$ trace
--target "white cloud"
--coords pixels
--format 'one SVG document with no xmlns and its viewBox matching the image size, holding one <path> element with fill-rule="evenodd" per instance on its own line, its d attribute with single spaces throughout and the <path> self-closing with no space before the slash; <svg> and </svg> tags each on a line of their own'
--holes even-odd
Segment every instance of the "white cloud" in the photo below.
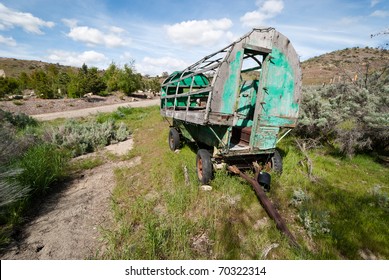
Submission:
<svg viewBox="0 0 389 280">
<path fill-rule="evenodd" d="M 382 18 L 389 17 L 389 11 L 381 10 L 378 10 L 374 11 L 371 15 L 371 16 L 376 17 L 380 17 Z"/>
<path fill-rule="evenodd" d="M 172 72 L 185 69 L 190 64 L 182 60 L 168 56 L 157 58 L 145 57 L 144 57 L 141 63 L 136 63 L 136 70 L 142 74 L 147 74 L 155 76 L 156 75 L 160 75 L 164 72 L 172 73 Z"/>
<path fill-rule="evenodd" d="M 282 0 L 257 0 L 256 4 L 258 8 L 258 9 L 254 11 L 248 12 L 240 18 L 241 23 L 242 21 L 243 26 L 253 27 L 257 27 L 263 24 L 267 20 L 273 18 L 283 11 L 283 7 L 284 9 L 284 4 Z"/>
<path fill-rule="evenodd" d="M 229 40 L 232 36 L 231 32 L 228 31 L 233 25 L 231 20 L 227 18 L 223 18 L 218 20 L 196 20 L 186 21 L 172 25 L 165 26 L 166 31 L 168 36 L 172 42 L 189 46 L 195 46 L 206 45 L 208 46 L 213 45 L 218 42 L 226 36 Z"/>
<path fill-rule="evenodd" d="M 76 20 L 72 19 L 61 19 L 70 29 L 69 33 L 66 35 L 75 41 L 83 42 L 89 46 L 102 45 L 112 48 L 126 46 L 130 44 L 130 38 L 125 38 L 125 30 L 121 28 L 116 26 L 112 26 L 107 28 L 108 32 L 104 32 L 98 29 L 85 26 L 78 26 Z"/>
<path fill-rule="evenodd" d="M 15 40 L 11 37 L 5 37 L 1 35 L 0 36 L 0 44 L 2 44 L 13 47 L 17 45 Z"/>
<path fill-rule="evenodd" d="M 30 33 L 41 34 L 45 34 L 41 30 L 42 27 L 46 27 L 50 28 L 56 25 L 52 22 L 43 20 L 34 16 L 30 13 L 25 13 L 16 11 L 12 9 L 8 8 L 1 3 L 0 4 L 0 30 L 4 30 L 9 29 L 16 27 L 21 27 L 25 31 Z"/>
<path fill-rule="evenodd" d="M 98 67 L 103 68 L 108 64 L 108 59 L 104 54 L 94 51 L 86 51 L 81 53 L 64 51 L 62 50 L 52 50 L 47 58 L 50 61 L 66 65 L 81 67 L 83 63 L 87 64 L 89 66 L 94 66 Z"/>
</svg>

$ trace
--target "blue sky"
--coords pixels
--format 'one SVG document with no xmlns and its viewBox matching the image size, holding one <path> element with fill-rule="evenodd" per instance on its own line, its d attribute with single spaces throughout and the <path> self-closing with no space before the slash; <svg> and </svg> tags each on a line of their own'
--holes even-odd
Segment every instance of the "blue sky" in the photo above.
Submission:
<svg viewBox="0 0 389 280">
<path fill-rule="evenodd" d="M 383 0 L 293 0 L 241 0 L 237 1 L 205 0 L 190 1 L 186 0 L 117 0 L 113 1 L 103 0 L 0 0 L 0 57 L 7 57 L 45 61 L 67 65 L 80 66 L 84 63 L 104 70 L 112 61 L 121 66 L 135 59 L 136 70 L 143 74 L 157 75 L 165 71 L 170 72 L 181 69 L 197 61 L 206 55 L 219 50 L 255 27 L 262 26 L 272 26 L 288 37 L 302 60 L 331 51 L 348 47 L 377 47 L 388 41 L 389 35 L 372 37 L 370 35 L 389 29 L 389 0 Z"/>
</svg>

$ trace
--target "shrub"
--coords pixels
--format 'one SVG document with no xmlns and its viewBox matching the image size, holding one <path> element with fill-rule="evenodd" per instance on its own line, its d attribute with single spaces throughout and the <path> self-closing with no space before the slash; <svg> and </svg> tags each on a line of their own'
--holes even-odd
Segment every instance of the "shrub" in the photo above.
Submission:
<svg viewBox="0 0 389 280">
<path fill-rule="evenodd" d="M 115 139 L 118 141 L 122 141 L 126 140 L 129 134 L 126 125 L 124 123 L 120 123 L 119 127 L 118 128 L 115 133 Z"/>
<path fill-rule="evenodd" d="M 2 121 L 7 122 L 20 129 L 22 129 L 28 126 L 37 126 L 38 122 L 33 118 L 23 113 L 19 114 L 14 114 L 10 112 L 6 111 L 4 111 L 0 109 L 0 121 Z"/>
<path fill-rule="evenodd" d="M 303 100 L 301 106 L 300 119 L 299 124 L 295 132 L 299 137 L 319 139 L 335 144 L 344 155 L 351 156 L 356 152 L 361 151 L 367 151 L 373 149 L 379 152 L 389 152 L 389 132 L 387 128 L 389 124 L 389 87 L 387 86 L 389 82 L 389 67 L 380 73 L 371 74 L 366 80 L 361 80 L 357 83 L 350 83 L 330 85 L 321 88 L 315 87 L 306 87 L 303 91 Z"/>
<path fill-rule="evenodd" d="M 0 77 L 0 98 L 1 98 L 9 94 L 15 94 L 20 93 L 19 84 L 17 80 L 13 78 L 5 77 Z"/>
<path fill-rule="evenodd" d="M 63 126 L 53 129 L 52 133 L 49 136 L 52 144 L 65 148 L 71 151 L 73 157 L 90 152 L 92 152 L 99 148 L 103 147 L 109 144 L 113 141 L 121 141 L 127 138 L 128 134 L 129 134 L 127 129 L 124 125 L 120 125 L 117 129 L 113 120 L 109 120 L 102 123 L 92 122 L 81 123 L 74 120 L 71 120 L 66 122 Z"/>
<path fill-rule="evenodd" d="M 298 216 L 300 221 L 306 230 L 309 236 L 312 237 L 319 234 L 325 234 L 330 232 L 329 225 L 330 227 L 329 218 L 329 212 L 318 209 L 312 202 L 310 197 L 307 193 L 300 189 L 294 190 L 291 202 L 291 204 L 299 210 Z"/>
</svg>

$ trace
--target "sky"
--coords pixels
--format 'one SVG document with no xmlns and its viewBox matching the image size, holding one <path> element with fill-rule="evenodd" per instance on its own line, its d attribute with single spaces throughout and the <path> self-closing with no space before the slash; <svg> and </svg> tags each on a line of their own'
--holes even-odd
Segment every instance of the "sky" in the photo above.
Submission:
<svg viewBox="0 0 389 280">
<path fill-rule="evenodd" d="M 122 66 L 127 63 L 134 63 L 137 72 L 154 76 L 183 69 L 202 58 L 223 48 L 255 27 L 268 26 L 273 27 L 289 38 L 302 61 L 332 51 L 349 47 L 378 47 L 389 41 L 389 35 L 370 36 L 389 29 L 389 0 L 238 0 L 232 1 L 212 0 L 81 0 L 0 0 L 0 57 L 36 60 L 80 67 L 84 63 L 91 67 L 106 68 L 112 63 Z"/>
</svg>

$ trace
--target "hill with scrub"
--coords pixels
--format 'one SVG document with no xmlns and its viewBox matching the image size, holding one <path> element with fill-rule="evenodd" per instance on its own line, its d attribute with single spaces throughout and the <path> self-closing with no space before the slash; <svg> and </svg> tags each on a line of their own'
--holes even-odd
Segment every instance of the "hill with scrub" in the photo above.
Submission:
<svg viewBox="0 0 389 280">
<path fill-rule="evenodd" d="M 72 69 L 75 71 L 76 67 L 67 66 L 40 61 L 32 60 L 25 60 L 21 59 L 9 58 L 0 57 L 0 70 L 3 70 L 6 77 L 11 77 L 16 78 L 20 77 L 21 73 L 25 73 L 30 76 L 35 70 L 41 70 L 46 71 L 49 67 L 53 67 L 57 68 L 61 71 L 65 72 Z"/>
<path fill-rule="evenodd" d="M 331 84 L 343 82 L 352 82 L 361 79 L 366 79 L 368 75 L 389 66 L 389 50 L 374 48 L 363 48 L 353 47 L 335 51 L 311 58 L 301 63 L 303 78 L 303 85 L 316 85 Z"/>
</svg>

